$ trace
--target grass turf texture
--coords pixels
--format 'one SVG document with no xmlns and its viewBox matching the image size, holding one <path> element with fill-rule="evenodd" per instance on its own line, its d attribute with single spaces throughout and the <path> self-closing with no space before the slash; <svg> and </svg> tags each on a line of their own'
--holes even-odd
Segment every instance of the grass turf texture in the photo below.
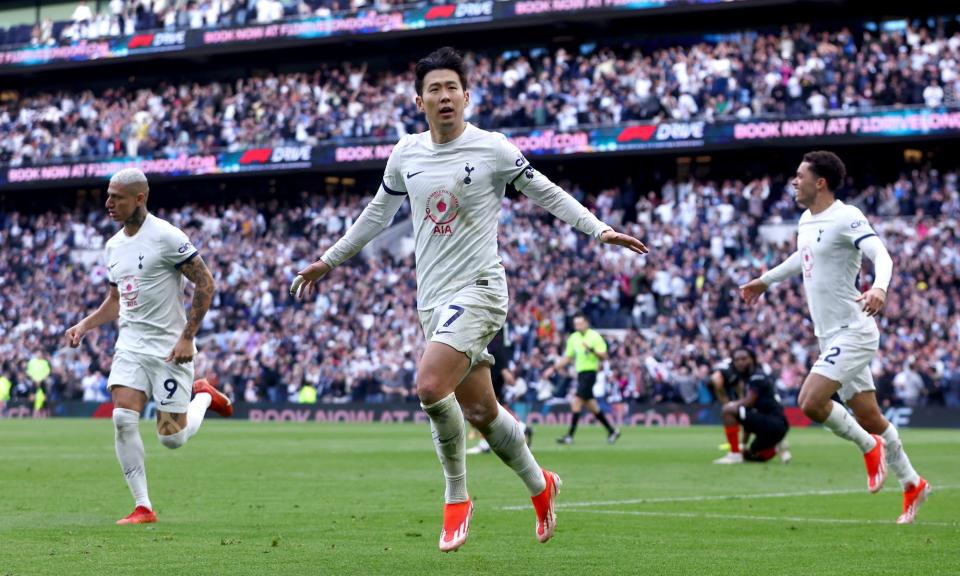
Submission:
<svg viewBox="0 0 960 576">
<path fill-rule="evenodd" d="M 557 535 L 545 546 L 535 542 L 533 514 L 524 485 L 493 455 L 470 456 L 468 462 L 469 489 L 477 506 L 467 544 L 455 555 L 437 551 L 443 488 L 441 472 L 425 425 L 251 423 L 210 420 L 188 446 L 173 452 L 158 445 L 152 422 L 142 425 L 151 498 L 161 521 L 153 525 L 118 527 L 113 523 L 134 508 L 114 455 L 112 426 L 109 420 L 0 420 L 0 575 L 167 574 L 550 574 L 840 574 L 960 574 L 960 431 L 905 429 L 902 436 L 916 466 L 936 488 L 914 526 L 895 526 L 902 495 L 892 474 L 880 495 L 868 495 L 862 461 L 854 447 L 819 429 L 793 431 L 790 436 L 795 461 L 790 464 L 712 466 L 724 437 L 720 428 L 627 429 L 618 444 L 609 447 L 600 428 L 581 428 L 573 446 L 555 445 L 560 428 L 540 427 L 533 448 L 541 464 L 557 471 L 565 483 L 559 499 Z M 778 494 L 782 496 L 738 499 L 735 495 Z M 589 504 L 626 500 L 626 504 Z"/>
</svg>

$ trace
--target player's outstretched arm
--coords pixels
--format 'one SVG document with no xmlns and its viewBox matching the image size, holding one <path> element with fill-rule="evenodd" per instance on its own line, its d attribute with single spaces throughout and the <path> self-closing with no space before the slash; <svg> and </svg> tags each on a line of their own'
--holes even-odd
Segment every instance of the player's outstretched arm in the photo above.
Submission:
<svg viewBox="0 0 960 576">
<path fill-rule="evenodd" d="M 647 254 L 649 250 L 640 240 L 627 234 L 616 232 L 608 225 L 602 222 L 584 206 L 569 194 L 540 173 L 536 172 L 531 180 L 518 189 L 550 213 L 581 231 L 598 239 L 607 244 L 622 246 L 638 254 Z"/>
<path fill-rule="evenodd" d="M 498 174 L 507 182 L 553 215 L 584 233 L 605 243 L 625 247 L 638 254 L 646 254 L 649 250 L 640 240 L 629 235 L 617 232 L 600 220 L 576 199 L 534 168 L 525 158 L 517 147 L 503 136 L 498 145 L 496 165 Z"/>
<path fill-rule="evenodd" d="M 796 251 L 782 263 L 765 273 L 759 278 L 754 279 L 740 287 L 741 296 L 748 306 L 756 303 L 769 286 L 776 284 L 801 271 L 801 258 L 798 250 Z"/>
<path fill-rule="evenodd" d="M 303 299 L 309 297 L 317 282 L 331 270 L 356 254 L 368 243 L 387 227 L 403 203 L 406 194 L 397 194 L 389 192 L 381 185 L 373 200 L 366 206 L 356 221 L 342 237 L 315 262 L 299 272 L 292 282 L 289 291 L 292 296 Z"/>
<path fill-rule="evenodd" d="M 625 247 L 638 254 L 646 254 L 650 251 L 639 239 L 624 233 L 618 233 L 611 229 L 608 229 L 601 233 L 600 240 L 605 243 Z"/>
<path fill-rule="evenodd" d="M 872 288 L 856 298 L 855 302 L 862 302 L 864 312 L 871 317 L 881 314 L 885 306 L 887 290 L 892 277 L 893 262 L 891 257 L 880 239 L 876 236 L 872 236 L 860 242 L 860 247 L 863 252 L 874 264 L 874 282 Z"/>
<path fill-rule="evenodd" d="M 759 299 L 763 293 L 770 287 L 760 279 L 754 279 L 740 287 L 740 294 L 745 303 L 750 306 L 754 305 Z"/>
<path fill-rule="evenodd" d="M 98 309 L 67 330 L 65 334 L 68 345 L 74 348 L 78 347 L 85 333 L 105 323 L 114 321 L 119 318 L 120 302 L 120 297 L 118 288 L 114 285 L 110 285 L 107 296 Z"/>
<path fill-rule="evenodd" d="M 180 267 L 180 272 L 195 285 L 194 292 L 187 323 L 183 330 L 179 339 L 165 361 L 180 364 L 192 361 L 194 354 L 194 339 L 212 302 L 215 289 L 215 283 L 212 275 L 199 254 Z"/>
<path fill-rule="evenodd" d="M 317 284 L 333 268 L 321 259 L 320 259 L 299 271 L 297 275 L 292 282 L 289 291 L 291 295 L 299 299 L 308 299 Z"/>
</svg>

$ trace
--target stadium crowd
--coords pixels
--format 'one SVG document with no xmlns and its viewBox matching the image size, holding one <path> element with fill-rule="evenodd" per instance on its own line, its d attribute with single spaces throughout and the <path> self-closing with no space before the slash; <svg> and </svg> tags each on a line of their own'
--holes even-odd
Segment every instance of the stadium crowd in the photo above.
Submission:
<svg viewBox="0 0 960 576">
<path fill-rule="evenodd" d="M 737 286 L 787 257 L 793 240 L 779 241 L 760 225 L 784 222 L 791 239 L 798 212 L 782 180 L 763 178 L 750 181 L 667 181 L 659 190 L 643 193 L 628 180 L 616 188 L 588 191 L 578 184 L 561 183 L 606 221 L 642 237 L 653 250 L 647 258 L 631 257 L 600 245 L 558 221 L 524 197 L 503 200 L 500 245 L 512 292 L 506 339 L 512 352 L 511 368 L 522 384 L 513 392 L 526 399 L 565 396 L 569 373 L 545 382 L 540 373 L 558 357 L 575 312 L 584 311 L 594 326 L 610 329 L 611 352 L 603 373 L 611 401 L 709 403 L 708 374 L 740 344 L 753 346 L 790 404 L 818 350 L 798 278 L 766 295 L 766 304 L 749 310 L 738 300 Z M 198 247 L 217 280 L 217 294 L 198 338 L 197 374 L 214 377 L 237 402 L 283 402 L 318 397 L 330 401 L 413 401 L 414 372 L 423 341 L 415 306 L 415 278 L 412 256 L 383 252 L 368 259 L 359 256 L 330 275 L 314 301 L 296 304 L 286 292 L 294 272 L 311 261 L 347 229 L 367 201 L 357 195 L 319 195 L 303 192 L 295 202 L 237 202 L 211 206 L 192 205 L 156 213 L 184 229 Z M 108 325 L 87 335 L 79 350 L 64 348 L 63 331 L 101 302 L 107 291 L 101 248 L 117 227 L 99 210 L 30 215 L 0 212 L 0 392 L 8 386 L 13 398 L 28 398 L 40 384 L 51 399 L 104 400 L 116 327 Z M 872 366 L 882 404 L 960 404 L 960 196 L 957 173 L 926 169 L 907 173 L 893 183 L 860 187 L 852 182 L 850 198 L 867 211 L 895 259 L 895 277 L 881 325 L 881 352 Z M 405 206 L 396 222 L 409 216 Z"/>
<path fill-rule="evenodd" d="M 48 17 L 32 25 L 23 25 L 0 28 L 0 45 L 52 46 L 102 38 L 133 35 L 142 32 L 163 30 L 168 31 L 204 29 L 272 23 L 286 20 L 313 17 L 324 17 L 343 12 L 384 12 L 405 4 L 438 3 L 434 0 L 408 2 L 401 0 L 132 0 L 80 0 L 68 20 L 55 21 Z"/>
<path fill-rule="evenodd" d="M 593 125 L 613 125 L 632 121 L 745 119 L 759 116 L 816 115 L 889 106 L 938 106 L 960 104 L 960 31 L 948 36 L 944 29 L 910 28 L 900 32 L 852 32 L 848 27 L 822 33 L 806 24 L 768 35 L 744 33 L 682 45 L 640 39 L 629 44 L 589 45 L 497 53 L 470 53 L 472 104 L 467 108 L 468 120 L 485 129 L 545 127 L 566 131 Z M 416 112 L 413 65 L 391 70 L 350 63 L 323 63 L 297 73 L 259 72 L 243 78 L 161 83 L 146 87 L 111 86 L 96 90 L 10 93 L 0 104 L 0 162 L 18 166 L 80 159 L 156 155 L 172 156 L 288 144 L 304 145 L 358 138 L 394 138 L 426 129 L 421 115 Z"/>
</svg>

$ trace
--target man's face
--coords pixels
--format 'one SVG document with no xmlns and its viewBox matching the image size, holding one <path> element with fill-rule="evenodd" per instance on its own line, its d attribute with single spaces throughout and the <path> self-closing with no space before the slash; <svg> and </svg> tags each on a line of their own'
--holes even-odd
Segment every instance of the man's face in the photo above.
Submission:
<svg viewBox="0 0 960 576">
<path fill-rule="evenodd" d="M 753 361 L 749 354 L 743 350 L 739 350 L 734 353 L 733 360 L 734 369 L 738 374 L 747 375 L 753 371 Z"/>
<path fill-rule="evenodd" d="M 455 71 L 447 69 L 441 69 L 432 71 L 426 74 L 423 81 L 422 96 L 417 97 L 418 109 L 425 113 L 429 126 L 443 130 L 450 130 L 463 123 L 464 110 L 469 101 L 469 92 L 464 90 L 458 75 Z"/>
<path fill-rule="evenodd" d="M 106 206 L 109 216 L 115 221 L 120 222 L 124 222 L 132 216 L 139 206 L 144 205 L 145 199 L 143 192 L 135 192 L 133 186 L 116 184 L 111 183 L 108 188 Z"/>
<path fill-rule="evenodd" d="M 576 331 L 581 332 L 585 332 L 588 328 L 588 324 L 585 318 L 579 316 L 574 318 L 574 326 Z"/>
<path fill-rule="evenodd" d="M 812 170 L 808 162 L 802 162 L 798 168 L 797 172 L 794 178 L 791 182 L 795 190 L 796 198 L 797 203 L 805 208 L 809 208 L 814 202 L 819 191 L 826 190 L 826 180 L 816 175 Z"/>
</svg>

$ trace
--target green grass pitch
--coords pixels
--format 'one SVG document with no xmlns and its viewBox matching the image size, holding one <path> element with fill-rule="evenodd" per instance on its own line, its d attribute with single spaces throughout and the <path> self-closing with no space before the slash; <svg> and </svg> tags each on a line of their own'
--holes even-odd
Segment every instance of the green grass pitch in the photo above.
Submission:
<svg viewBox="0 0 960 576">
<path fill-rule="evenodd" d="M 573 447 L 554 444 L 559 428 L 538 428 L 533 449 L 542 465 L 557 471 L 565 482 L 558 504 L 558 532 L 546 546 L 535 541 L 534 517 L 525 488 L 493 454 L 468 457 L 468 481 L 476 506 L 469 542 L 457 553 L 443 554 L 437 550 L 442 500 L 442 475 L 425 425 L 210 422 L 184 448 L 171 452 L 158 444 L 152 423 L 143 423 L 150 495 L 161 521 L 155 525 L 118 527 L 113 522 L 131 511 L 132 501 L 115 459 L 110 420 L 0 420 L 0 576 L 10 575 L 263 574 L 370 574 L 619 575 L 623 574 L 706 575 L 939 575 L 960 573 L 960 430 L 902 430 L 907 452 L 935 489 L 914 526 L 895 526 L 902 496 L 892 475 L 880 495 L 868 495 L 862 461 L 854 447 L 817 428 L 791 432 L 794 462 L 720 467 L 711 464 L 724 437 L 720 428 L 627 429 L 617 446 L 608 446 L 599 428 L 582 428 Z"/>
</svg>

